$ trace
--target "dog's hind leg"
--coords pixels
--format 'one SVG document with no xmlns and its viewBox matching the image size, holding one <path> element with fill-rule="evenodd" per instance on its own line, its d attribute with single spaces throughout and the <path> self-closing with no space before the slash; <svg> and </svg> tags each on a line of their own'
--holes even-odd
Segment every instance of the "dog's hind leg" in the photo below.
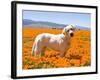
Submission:
<svg viewBox="0 0 100 80">
<path fill-rule="evenodd" d="M 45 54 L 46 47 L 43 47 L 41 51 L 41 56 L 44 56 Z"/>
<path fill-rule="evenodd" d="M 40 52 L 41 52 L 39 47 L 37 43 L 36 45 L 34 42 L 32 49 L 31 54 L 32 52 L 32 56 L 36 56 L 40 54 Z"/>
<path fill-rule="evenodd" d="M 34 53 L 36 57 L 41 57 L 42 52 L 43 48 L 43 44 L 42 46 L 41 42 L 38 41 L 35 45 Z"/>
</svg>

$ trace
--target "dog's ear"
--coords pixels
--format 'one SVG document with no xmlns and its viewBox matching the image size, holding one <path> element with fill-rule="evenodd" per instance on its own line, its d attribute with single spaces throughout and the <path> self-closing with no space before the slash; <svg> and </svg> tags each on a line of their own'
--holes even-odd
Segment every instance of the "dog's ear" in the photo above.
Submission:
<svg viewBox="0 0 100 80">
<path fill-rule="evenodd" d="M 67 31 L 65 27 L 62 32 L 65 36 L 66 35 L 66 31 Z"/>
</svg>

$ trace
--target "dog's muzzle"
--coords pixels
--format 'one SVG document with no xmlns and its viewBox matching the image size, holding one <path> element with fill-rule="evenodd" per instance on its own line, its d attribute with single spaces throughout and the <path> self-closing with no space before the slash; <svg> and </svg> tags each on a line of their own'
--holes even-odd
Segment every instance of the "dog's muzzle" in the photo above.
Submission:
<svg viewBox="0 0 100 80">
<path fill-rule="evenodd" d="M 70 33 L 70 36 L 73 37 L 75 35 L 72 33 Z"/>
</svg>

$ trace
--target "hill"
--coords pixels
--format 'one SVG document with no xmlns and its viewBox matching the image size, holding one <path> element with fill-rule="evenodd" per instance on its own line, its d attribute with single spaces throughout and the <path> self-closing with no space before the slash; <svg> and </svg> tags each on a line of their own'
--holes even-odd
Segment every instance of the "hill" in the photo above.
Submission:
<svg viewBox="0 0 100 80">
<path fill-rule="evenodd" d="M 25 27 L 29 26 L 27 27 L 34 27 L 47 28 L 58 28 L 62 29 L 69 24 L 61 24 L 52 22 L 44 21 L 35 21 L 27 19 L 23 19 L 23 26 Z M 77 28 L 80 29 L 86 30 L 90 30 L 90 28 L 85 27 L 77 25 Z"/>
</svg>

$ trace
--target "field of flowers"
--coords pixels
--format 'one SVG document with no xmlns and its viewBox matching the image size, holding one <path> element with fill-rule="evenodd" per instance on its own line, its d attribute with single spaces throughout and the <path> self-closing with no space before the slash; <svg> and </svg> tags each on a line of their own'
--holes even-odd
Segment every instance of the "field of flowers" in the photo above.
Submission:
<svg viewBox="0 0 100 80">
<path fill-rule="evenodd" d="M 71 40 L 71 45 L 69 49 L 66 53 L 65 57 L 62 58 L 58 56 L 59 54 L 59 52 L 57 52 L 49 48 L 46 49 L 44 56 L 43 56 L 40 58 L 39 58 L 32 56 L 31 52 L 33 43 L 34 43 L 34 40 L 37 35 L 46 32 L 44 33 L 48 32 L 47 33 L 57 34 L 61 33 L 62 30 L 54 29 L 48 29 L 34 28 L 30 28 L 26 27 L 24 28 L 23 29 L 23 58 L 22 58 L 23 63 L 22 67 L 23 65 L 23 69 L 32 69 L 47 68 L 57 68 L 70 67 L 74 67 L 89 66 L 91 65 L 91 54 L 90 50 L 91 52 L 90 48 L 91 46 L 90 41 L 91 43 L 90 35 L 90 31 L 88 30 L 78 30 L 76 31 L 74 36 Z"/>
</svg>

